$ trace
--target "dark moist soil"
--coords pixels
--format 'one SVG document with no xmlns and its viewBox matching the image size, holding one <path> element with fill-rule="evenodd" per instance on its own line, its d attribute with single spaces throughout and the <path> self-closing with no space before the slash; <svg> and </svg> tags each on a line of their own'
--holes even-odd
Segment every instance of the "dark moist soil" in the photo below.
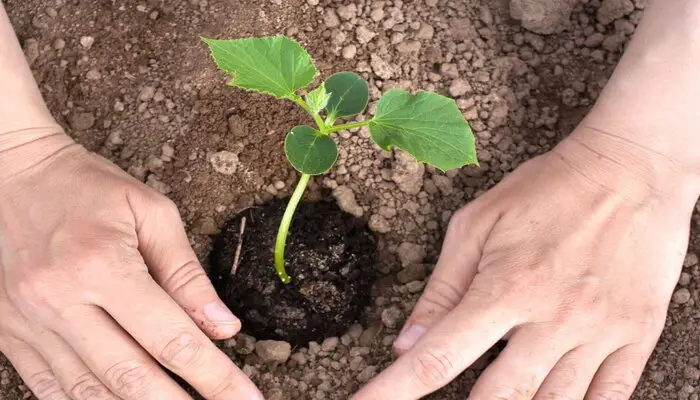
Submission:
<svg viewBox="0 0 700 400">
<path fill-rule="evenodd" d="M 363 308 L 369 304 L 371 287 L 376 276 L 375 267 L 377 252 L 375 239 L 363 221 L 341 210 L 335 202 L 302 203 L 298 208 L 290 230 L 286 250 L 286 269 L 293 281 L 286 285 L 282 283 L 273 266 L 273 250 L 278 228 L 288 199 L 270 201 L 261 206 L 246 209 L 227 222 L 221 233 L 216 237 L 210 258 L 211 264 L 210 275 L 221 298 L 243 322 L 243 330 L 261 340 L 267 339 L 288 341 L 295 346 L 342 334 L 359 318 Z M 246 221 L 239 261 L 235 276 L 230 275 L 240 237 L 241 221 L 244 216 Z"/>
</svg>

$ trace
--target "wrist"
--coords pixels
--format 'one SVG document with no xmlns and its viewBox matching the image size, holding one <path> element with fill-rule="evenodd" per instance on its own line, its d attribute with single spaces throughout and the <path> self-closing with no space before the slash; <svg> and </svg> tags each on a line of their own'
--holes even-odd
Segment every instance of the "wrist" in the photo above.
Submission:
<svg viewBox="0 0 700 400">
<path fill-rule="evenodd" d="M 59 125 L 33 128 L 4 132 L 0 132 L 0 184 L 21 173 L 45 162 L 60 154 L 66 149 L 77 145 L 70 137 L 65 134 Z"/>
<path fill-rule="evenodd" d="M 656 150 L 634 140 L 634 135 L 627 135 L 623 132 L 603 129 L 589 116 L 569 137 L 561 142 L 552 152 L 591 183 L 639 203 L 650 201 L 651 198 L 677 201 L 692 208 L 700 195 L 700 178 L 692 167 L 673 156 Z"/>
</svg>

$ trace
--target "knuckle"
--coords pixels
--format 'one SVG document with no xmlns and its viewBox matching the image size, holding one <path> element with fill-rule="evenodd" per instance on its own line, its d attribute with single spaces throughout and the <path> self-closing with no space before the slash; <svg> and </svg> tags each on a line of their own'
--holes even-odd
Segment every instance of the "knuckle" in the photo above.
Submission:
<svg viewBox="0 0 700 400">
<path fill-rule="evenodd" d="M 465 232 L 471 226 L 472 222 L 472 215 L 471 208 L 468 206 L 461 208 L 454 213 L 450 219 L 448 230 L 451 231 L 456 231 L 455 233 Z"/>
<path fill-rule="evenodd" d="M 107 383 L 117 395 L 131 400 L 148 399 L 151 391 L 151 382 L 155 376 L 155 371 L 143 361 L 129 360 L 114 364 L 105 372 L 104 376 Z"/>
<path fill-rule="evenodd" d="M 162 285 L 165 290 L 172 295 L 186 288 L 189 288 L 195 286 L 207 287 L 210 283 L 209 279 L 200 265 L 196 260 L 190 260 L 185 263 L 176 269 Z"/>
<path fill-rule="evenodd" d="M 206 393 L 206 398 L 214 400 L 219 399 L 233 398 L 232 394 L 236 392 L 236 381 L 233 369 L 230 369 L 228 373 L 224 377 L 222 380 Z"/>
<path fill-rule="evenodd" d="M 28 387 L 33 391 L 37 398 L 44 400 L 62 400 L 66 399 L 65 393 L 63 392 L 57 379 L 51 371 L 46 370 L 34 374 L 26 380 Z"/>
<path fill-rule="evenodd" d="M 424 302 L 432 308 L 442 311 L 449 311 L 459 304 L 462 299 L 463 295 L 455 285 L 443 279 L 433 277 L 430 279 L 426 289 L 421 299 Z"/>
<path fill-rule="evenodd" d="M 600 382 L 590 395 L 590 400 L 628 400 L 631 396 L 635 386 L 624 380 L 617 380 L 615 381 L 606 381 Z"/>
<path fill-rule="evenodd" d="M 98 400 L 113 399 L 113 397 L 105 386 L 91 373 L 85 373 L 85 374 L 77 378 L 70 388 L 69 393 L 74 400 Z"/>
<path fill-rule="evenodd" d="M 412 360 L 412 371 L 416 379 L 425 387 L 431 389 L 442 387 L 451 381 L 458 371 L 456 371 L 456 366 L 460 364 L 457 353 L 450 349 L 448 345 L 431 346 L 429 344 L 426 348 L 421 350 Z"/>
<path fill-rule="evenodd" d="M 161 362 L 170 369 L 177 371 L 185 370 L 197 366 L 203 354 L 203 344 L 190 333 L 183 333 L 165 342 L 158 354 Z"/>
<path fill-rule="evenodd" d="M 61 308 L 61 304 L 57 304 L 60 297 L 53 295 L 55 284 L 55 278 L 51 272 L 43 268 L 33 268 L 24 270 L 19 276 L 11 277 L 10 289 L 6 292 L 9 298 L 18 308 L 23 309 L 29 307 L 33 309 L 50 310 L 57 310 Z"/>
</svg>

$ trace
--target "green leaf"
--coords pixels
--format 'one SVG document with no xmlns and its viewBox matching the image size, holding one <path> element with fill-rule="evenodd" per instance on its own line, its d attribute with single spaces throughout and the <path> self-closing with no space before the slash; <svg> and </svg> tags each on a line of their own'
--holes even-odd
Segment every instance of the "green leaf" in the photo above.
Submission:
<svg viewBox="0 0 700 400">
<path fill-rule="evenodd" d="M 330 98 L 330 94 L 326 91 L 324 83 L 306 95 L 306 101 L 310 111 L 313 115 L 317 115 L 321 110 L 325 109 L 328 103 Z"/>
<path fill-rule="evenodd" d="M 355 73 L 349 72 L 339 72 L 328 78 L 325 83 L 326 90 L 332 94 L 328 105 L 329 117 L 330 120 L 359 114 L 366 108 L 369 98 L 369 90 L 367 82 Z"/>
<path fill-rule="evenodd" d="M 275 96 L 279 99 L 291 97 L 298 90 L 306 87 L 314 81 L 317 71 L 307 51 L 297 42 L 284 36 L 252 38 L 230 40 L 202 39 L 209 47 L 211 54 L 219 68 L 233 77 L 229 84 L 246 90 L 262 92 Z"/>
<path fill-rule="evenodd" d="M 328 135 L 324 135 L 309 126 L 297 126 L 286 136 L 285 143 L 285 153 L 288 159 L 295 169 L 305 174 L 314 175 L 319 175 L 325 173 L 332 167 L 336 160 L 338 154 L 336 144 Z"/>
<path fill-rule="evenodd" d="M 469 125 L 453 100 L 436 93 L 421 91 L 414 95 L 400 89 L 393 89 L 385 93 L 378 103 L 375 117 L 370 122 L 370 130 L 373 140 L 383 149 L 388 150 L 394 146 L 407 152 L 420 161 L 430 164 L 443 171 L 461 167 L 468 164 L 478 164 L 473 133 Z"/>
</svg>

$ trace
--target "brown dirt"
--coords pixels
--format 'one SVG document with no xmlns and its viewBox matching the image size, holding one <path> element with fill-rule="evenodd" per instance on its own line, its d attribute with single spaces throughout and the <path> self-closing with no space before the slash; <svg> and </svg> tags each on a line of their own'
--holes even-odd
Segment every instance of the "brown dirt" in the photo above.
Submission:
<svg viewBox="0 0 700 400">
<path fill-rule="evenodd" d="M 564 32 L 544 37 L 530 33 L 509 17 L 507 1 L 465 0 L 356 1 L 356 13 L 341 1 L 317 0 L 226 1 L 222 0 L 50 0 L 5 0 L 6 7 L 23 44 L 29 38 L 38 40 L 40 52 L 32 66 L 50 109 L 72 137 L 168 195 L 179 205 L 194 248 L 204 261 L 210 249 L 209 235 L 239 210 L 289 193 L 297 175 L 283 159 L 282 142 L 287 129 L 307 120 L 290 104 L 228 88 L 208 57 L 198 36 L 233 37 L 286 33 L 303 42 L 325 75 L 345 69 L 359 71 L 369 82 L 374 101 L 382 90 L 394 86 L 423 88 L 447 94 L 458 76 L 470 83 L 473 90 L 455 96 L 477 134 L 481 165 L 442 175 L 431 168 L 418 171 L 418 194 L 397 186 L 401 161 L 369 144 L 366 132 L 339 135 L 340 164 L 325 178 L 316 179 L 312 196 L 320 197 L 320 187 L 349 189 L 354 198 L 342 197 L 379 232 L 383 275 L 365 326 L 355 326 L 346 334 L 294 350 L 291 360 L 281 365 L 263 365 L 244 340 L 222 342 L 222 346 L 266 392 L 269 399 L 344 399 L 391 360 L 390 343 L 416 299 L 426 272 L 421 265 L 435 261 L 443 228 L 454 210 L 489 188 L 526 159 L 549 150 L 572 130 L 594 101 L 622 53 L 614 41 L 598 42 L 595 34 L 620 38 L 623 45 L 640 18 L 645 1 L 635 0 L 636 10 L 605 26 L 595 22 L 600 0 L 586 0 L 576 7 Z M 635 395 L 634 399 L 698 399 L 700 362 L 699 293 L 700 271 L 698 264 L 700 216 L 695 215 L 689 255 L 680 285 L 691 291 L 690 302 L 671 305 L 667 327 Z M 6 360 L 0 356 L 0 400 L 17 400 L 31 397 Z M 464 399 L 471 383 L 493 355 L 488 354 L 454 383 L 432 399 Z M 240 166 L 232 176 L 214 171 L 208 156 L 223 149 L 239 154 Z M 395 278 L 403 263 L 417 266 L 418 272 L 410 282 Z M 95 38 L 89 50 L 80 44 L 83 35 Z M 80 117 L 95 122 L 89 127 L 80 127 Z"/>
</svg>

